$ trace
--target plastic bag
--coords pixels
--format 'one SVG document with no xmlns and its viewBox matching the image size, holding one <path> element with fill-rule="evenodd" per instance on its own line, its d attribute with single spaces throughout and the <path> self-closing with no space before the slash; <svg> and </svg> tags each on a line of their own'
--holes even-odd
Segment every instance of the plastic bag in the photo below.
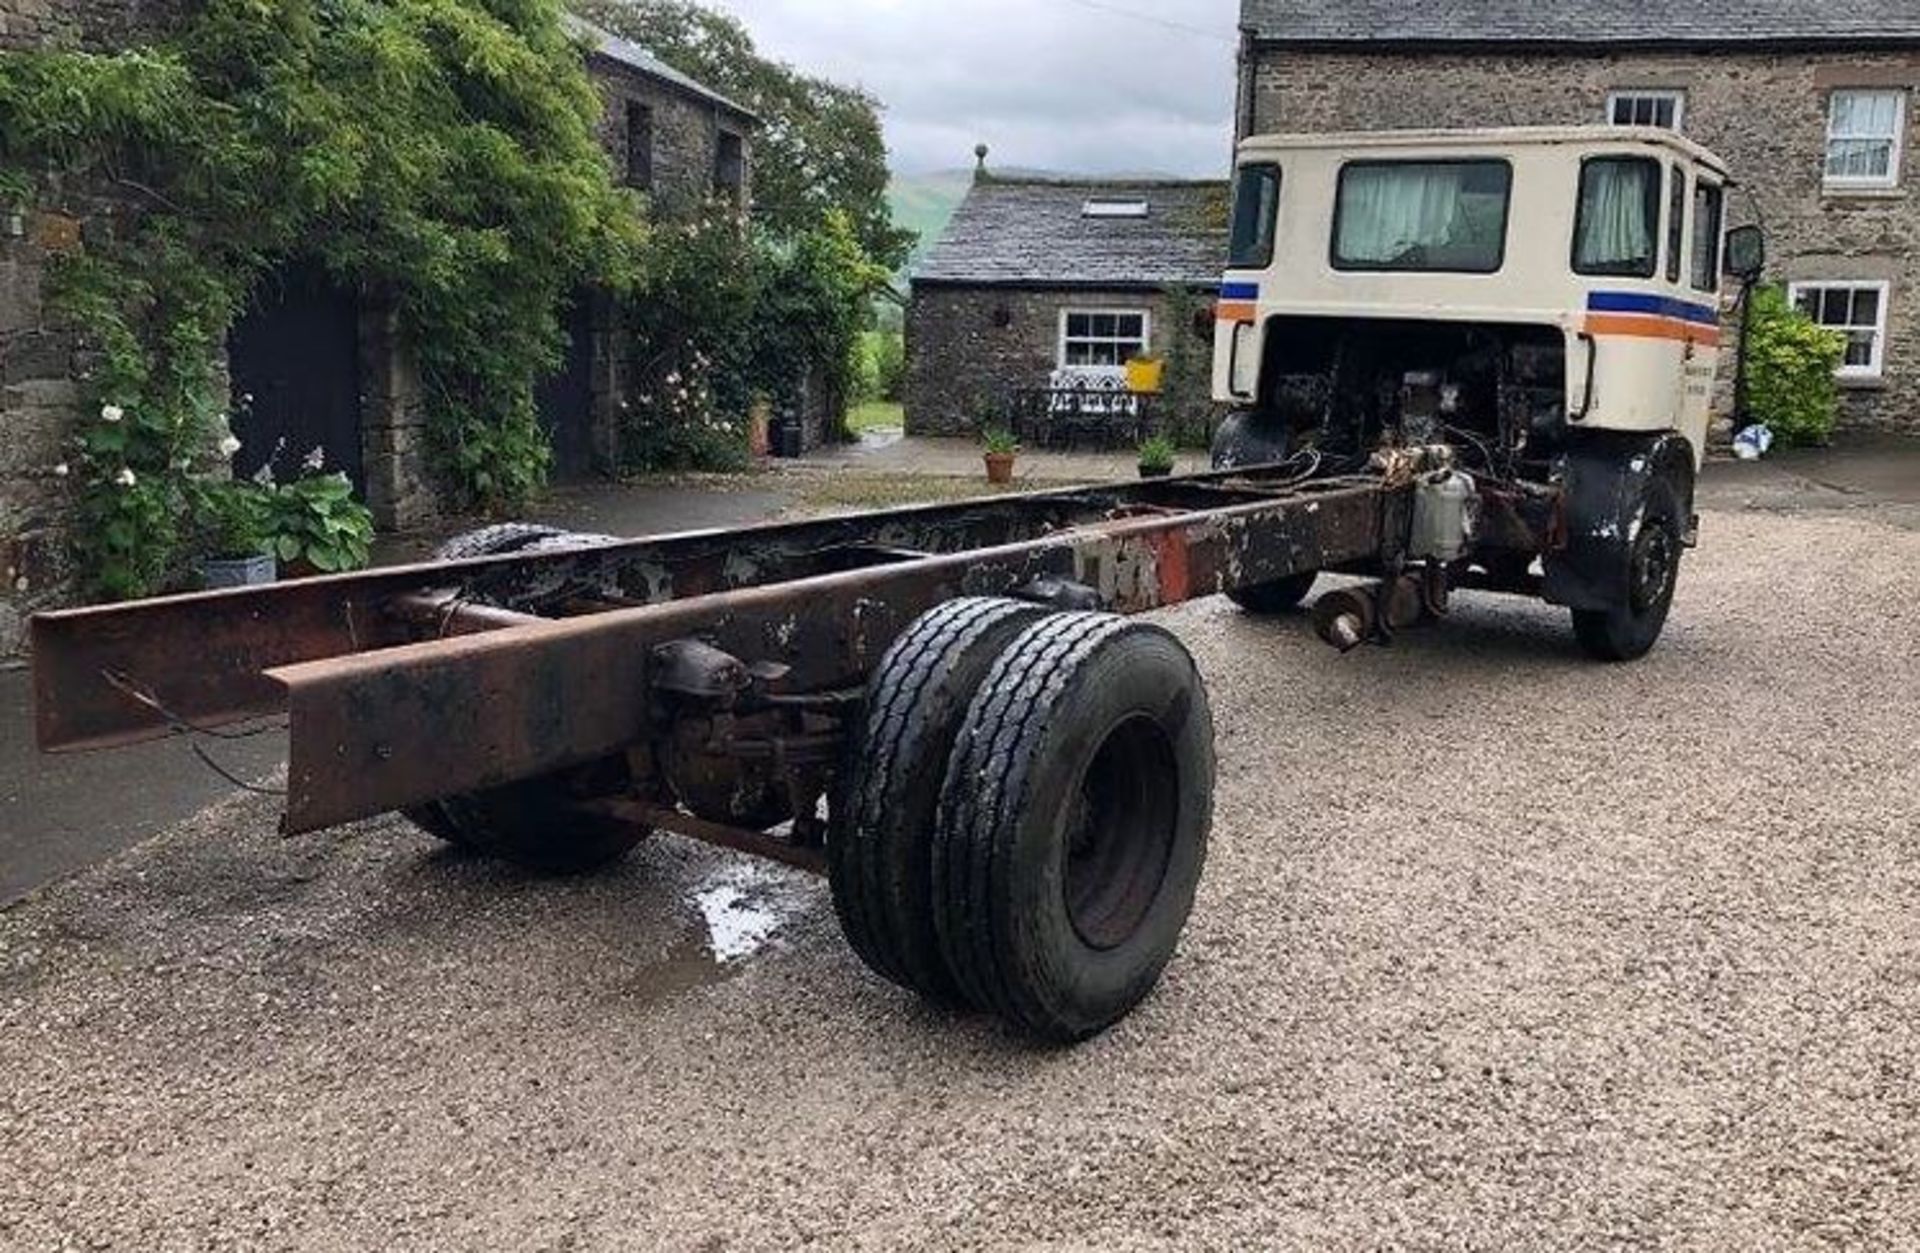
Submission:
<svg viewBox="0 0 1920 1253">
<path fill-rule="evenodd" d="M 1774 441 L 1774 436 L 1770 428 L 1764 424 L 1756 423 L 1741 429 L 1733 438 L 1733 451 L 1738 458 L 1748 461 L 1758 460 L 1770 450 Z"/>
</svg>

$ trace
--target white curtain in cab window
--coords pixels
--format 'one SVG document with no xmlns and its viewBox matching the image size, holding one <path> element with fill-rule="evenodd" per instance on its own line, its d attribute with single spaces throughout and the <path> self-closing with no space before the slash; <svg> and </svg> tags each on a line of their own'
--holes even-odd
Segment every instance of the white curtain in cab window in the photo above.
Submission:
<svg viewBox="0 0 1920 1253">
<path fill-rule="evenodd" d="M 1493 268 L 1499 256 L 1503 196 L 1468 192 L 1472 167 L 1433 165 L 1349 166 L 1341 181 L 1337 258 L 1352 263 L 1410 268 Z M 1410 255 L 1416 250 L 1439 255 Z"/>
<path fill-rule="evenodd" d="M 1652 274 L 1656 245 L 1657 225 L 1648 209 L 1659 204 L 1656 192 L 1659 169 L 1654 163 L 1637 161 L 1590 161 L 1584 169 L 1577 268 L 1586 272 Z"/>
</svg>

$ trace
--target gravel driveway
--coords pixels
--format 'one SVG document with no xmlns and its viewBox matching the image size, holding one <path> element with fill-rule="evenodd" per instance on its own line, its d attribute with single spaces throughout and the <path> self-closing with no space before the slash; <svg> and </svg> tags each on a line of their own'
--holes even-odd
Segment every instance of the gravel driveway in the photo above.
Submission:
<svg viewBox="0 0 1920 1253">
<path fill-rule="evenodd" d="M 1166 615 L 1211 678 L 1223 765 L 1210 866 L 1180 957 L 1141 1013 L 1076 1051 L 1033 1052 L 992 1025 L 926 1010 L 863 972 L 840 941 L 821 885 L 663 838 L 600 879 L 546 884 L 442 850 L 395 819 L 283 842 L 264 797 L 231 803 L 0 916 L 0 1247 L 480 1249 L 1058 1246 L 1380 1249 L 1913 1247 L 1920 1222 L 1920 535 L 1872 519 L 1712 513 L 1665 645 L 1643 665 L 1602 669 L 1579 659 L 1559 611 L 1480 598 L 1395 650 L 1333 656 L 1296 619 L 1260 623 L 1211 600 Z"/>
</svg>

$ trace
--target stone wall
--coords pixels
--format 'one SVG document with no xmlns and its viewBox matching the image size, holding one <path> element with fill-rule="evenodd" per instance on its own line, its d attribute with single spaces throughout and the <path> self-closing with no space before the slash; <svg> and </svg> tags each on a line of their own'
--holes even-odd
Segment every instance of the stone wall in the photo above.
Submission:
<svg viewBox="0 0 1920 1253">
<path fill-rule="evenodd" d="M 149 38 L 168 29 L 195 0 L 0 0 L 0 51 L 50 44 L 106 49 L 122 46 L 135 37 Z"/>
<path fill-rule="evenodd" d="M 1746 191 L 1731 196 L 1732 221 L 1751 220 L 1756 204 L 1769 237 L 1769 280 L 1837 279 L 1888 280 L 1891 294 L 1883 380 L 1845 384 L 1843 423 L 1920 432 L 1920 200 L 1911 195 L 1920 173 L 1920 100 L 1909 100 L 1902 187 L 1892 192 L 1829 194 L 1822 185 L 1829 92 L 1843 87 L 1920 87 L 1920 52 L 1759 54 L 1343 53 L 1262 49 L 1253 58 L 1250 84 L 1253 129 L 1256 133 L 1602 123 L 1609 93 L 1623 88 L 1685 90 L 1683 131 L 1727 159 Z"/>
<path fill-rule="evenodd" d="M 1202 360 L 1210 360 L 1211 325 L 1203 336 L 1193 325 L 1175 326 L 1167 313 L 1168 296 L 1156 290 L 1036 290 L 914 283 L 906 321 L 905 422 L 909 435 L 955 435 L 976 433 L 983 425 L 1005 420 L 1011 390 L 1045 387 L 1058 362 L 1061 312 L 1066 309 L 1148 309 L 1153 352 L 1164 358 L 1175 334 L 1186 334 Z M 1205 366 L 1194 372 L 1192 400 L 1203 403 L 1209 383 Z"/>
<path fill-rule="evenodd" d="M 652 110 L 653 140 L 653 174 L 651 196 L 670 212 L 684 212 L 703 203 L 713 191 L 716 155 L 722 132 L 740 137 L 743 157 L 743 186 L 750 185 L 751 167 L 750 120 L 604 56 L 594 55 L 588 66 L 607 103 L 599 129 L 601 141 L 613 158 L 617 177 L 630 181 L 633 173 L 628 167 L 628 103 L 642 105 Z"/>
<path fill-rule="evenodd" d="M 115 209 L 112 199 L 76 192 L 68 196 L 76 216 L 32 212 L 12 213 L 0 205 L 0 578 L 0 658 L 24 650 L 26 615 L 62 604 L 72 591 L 67 529 L 68 483 L 54 472 L 67 456 L 66 442 L 85 400 L 83 379 L 89 365 L 72 329 L 49 322 L 44 305 L 44 278 L 53 255 L 82 245 L 82 218 L 101 220 Z M 162 34 L 191 9 L 195 0 L 0 0 L 0 54 L 42 46 L 77 47 L 105 51 Z"/>
<path fill-rule="evenodd" d="M 66 457 L 64 441 L 81 401 L 74 359 L 76 348 L 72 334 L 43 324 L 40 286 L 46 262 L 45 247 L 25 233 L 25 221 L 0 216 L 0 227 L 11 226 L 22 234 L 0 238 L 0 570 L 6 581 L 0 591 L 0 657 L 22 648 L 25 615 L 56 603 L 67 581 L 66 543 L 62 522 L 66 507 L 65 482 L 54 470 Z"/>
</svg>

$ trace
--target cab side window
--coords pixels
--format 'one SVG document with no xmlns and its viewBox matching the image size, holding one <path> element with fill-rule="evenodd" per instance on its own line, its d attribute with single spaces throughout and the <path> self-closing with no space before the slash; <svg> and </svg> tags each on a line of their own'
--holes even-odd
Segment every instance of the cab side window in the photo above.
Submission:
<svg viewBox="0 0 1920 1253">
<path fill-rule="evenodd" d="M 1685 226 L 1687 199 L 1687 181 L 1684 169 L 1677 164 L 1670 168 L 1670 184 L 1666 246 L 1667 252 L 1665 273 L 1668 282 L 1678 284 L 1681 278 L 1682 266 L 1682 249 L 1686 239 Z"/>
<path fill-rule="evenodd" d="M 1723 188 L 1700 180 L 1694 193 L 1694 208 L 1691 285 L 1697 291 L 1710 293 L 1719 291 L 1720 255 L 1722 235 Z"/>
<path fill-rule="evenodd" d="M 1241 167 L 1233 200 L 1229 269 L 1264 269 L 1272 263 L 1282 171 L 1276 165 L 1260 164 Z"/>
<path fill-rule="evenodd" d="M 1662 170 L 1660 162 L 1644 157 L 1596 157 L 1582 162 L 1571 266 L 1578 274 L 1654 278 L 1659 247 Z"/>
</svg>

